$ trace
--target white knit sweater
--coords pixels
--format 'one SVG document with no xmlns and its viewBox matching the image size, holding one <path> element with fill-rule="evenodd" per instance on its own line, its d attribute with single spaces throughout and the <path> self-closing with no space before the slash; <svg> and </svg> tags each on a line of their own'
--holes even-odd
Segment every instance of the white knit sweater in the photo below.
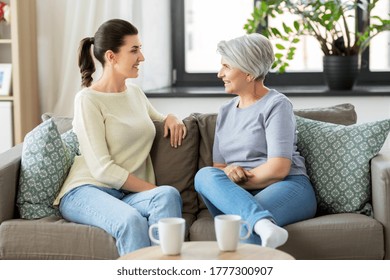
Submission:
<svg viewBox="0 0 390 280">
<path fill-rule="evenodd" d="M 79 140 L 81 155 L 76 157 L 66 180 L 53 205 L 58 205 L 62 197 L 72 189 L 81 185 L 88 184 L 119 189 L 122 187 L 130 173 L 148 182 L 155 183 L 154 171 L 149 153 L 156 133 L 153 120 L 164 120 L 165 116 L 155 110 L 139 87 L 135 85 L 127 84 L 127 90 L 120 93 L 103 93 L 87 88 L 80 91 L 75 98 L 75 104 L 73 128 Z"/>
</svg>

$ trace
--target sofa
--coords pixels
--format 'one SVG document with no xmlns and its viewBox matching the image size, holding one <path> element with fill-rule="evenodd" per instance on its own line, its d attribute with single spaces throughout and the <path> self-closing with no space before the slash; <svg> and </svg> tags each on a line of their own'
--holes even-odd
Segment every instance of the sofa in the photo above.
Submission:
<svg viewBox="0 0 390 280">
<path fill-rule="evenodd" d="M 284 226 L 290 235 L 287 243 L 278 248 L 292 255 L 297 259 L 365 259 L 390 259 L 390 153 L 383 148 L 370 162 L 369 204 L 373 206 L 371 214 L 353 212 L 337 213 L 319 213 L 314 218 Z M 69 222 L 58 216 L 53 215 L 36 219 L 22 219 L 16 203 L 19 185 L 21 158 L 24 146 L 23 142 L 0 155 L 0 259 L 73 259 L 77 260 L 88 259 L 111 260 L 119 257 L 113 238 L 101 229 Z M 204 241 L 215 240 L 215 235 L 212 217 L 194 189 L 194 177 L 198 169 L 212 164 L 212 147 L 216 118 L 216 114 L 193 113 L 183 120 L 188 130 L 188 134 L 182 146 L 176 149 L 170 147 L 169 140 L 163 137 L 163 124 L 155 121 L 156 135 L 151 154 L 158 185 L 167 184 L 174 186 L 180 191 L 183 202 L 183 216 L 186 221 L 186 241 Z M 357 118 L 354 106 L 350 104 L 341 104 L 329 107 L 295 110 L 296 116 L 308 119 L 348 126 L 356 123 Z M 52 118 L 61 134 L 71 129 L 72 119 L 43 114 L 43 121 Z"/>
</svg>

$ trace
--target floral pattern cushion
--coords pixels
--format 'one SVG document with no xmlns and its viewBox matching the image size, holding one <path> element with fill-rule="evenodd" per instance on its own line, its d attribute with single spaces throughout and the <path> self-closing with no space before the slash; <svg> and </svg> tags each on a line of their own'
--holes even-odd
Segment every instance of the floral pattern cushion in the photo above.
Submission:
<svg viewBox="0 0 390 280">
<path fill-rule="evenodd" d="M 21 218 L 28 219 L 36 219 L 48 216 L 55 215 L 60 216 L 59 211 L 52 204 L 65 180 L 69 170 L 78 151 L 78 144 L 76 135 L 71 131 L 60 135 L 53 120 L 49 119 L 38 126 L 26 135 L 23 146 L 19 184 L 19 189 L 17 197 L 17 205 L 19 209 Z"/>
<path fill-rule="evenodd" d="M 361 124 L 347 126 L 334 124 L 311 120 L 297 116 L 296 115 L 298 135 L 298 140 L 297 145 L 301 155 L 305 157 L 307 171 L 316 193 L 319 213 L 347 213 L 354 212 L 372 215 L 371 199 L 370 184 L 371 186 L 370 161 L 381 149 L 390 131 L 390 120 L 385 120 Z"/>
</svg>

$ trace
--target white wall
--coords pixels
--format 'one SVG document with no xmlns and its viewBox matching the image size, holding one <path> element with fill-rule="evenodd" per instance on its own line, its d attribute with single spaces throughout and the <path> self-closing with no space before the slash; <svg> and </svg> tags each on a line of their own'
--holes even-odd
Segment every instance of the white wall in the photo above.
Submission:
<svg viewBox="0 0 390 280">
<path fill-rule="evenodd" d="M 77 64 L 78 55 L 77 51 L 81 39 L 93 36 L 100 25 L 108 19 L 117 18 L 128 20 L 138 28 L 143 51 L 146 61 L 141 65 L 139 77 L 131 81 L 141 86 L 145 90 L 165 87 L 171 85 L 171 57 L 170 20 L 170 0 L 84 0 L 80 1 L 72 0 L 36 0 L 37 14 L 38 68 L 41 112 L 52 112 L 58 115 L 73 115 L 73 102 L 75 94 L 81 89 L 81 78 Z M 100 78 L 101 70 L 100 63 L 96 63 L 97 70 L 93 76 L 95 81 Z"/>
</svg>

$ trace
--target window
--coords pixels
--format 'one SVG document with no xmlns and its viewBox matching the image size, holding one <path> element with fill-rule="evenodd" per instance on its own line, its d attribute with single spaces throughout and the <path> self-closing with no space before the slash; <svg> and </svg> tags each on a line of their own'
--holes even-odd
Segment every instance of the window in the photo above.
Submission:
<svg viewBox="0 0 390 280">
<path fill-rule="evenodd" d="M 253 11 L 253 0 L 195 0 L 186 0 L 184 8 L 185 22 L 185 70 L 189 73 L 214 73 L 219 70 L 220 58 L 216 51 L 216 47 L 219 41 L 231 39 L 245 34 L 243 27 L 247 17 Z"/>
<path fill-rule="evenodd" d="M 390 71 L 390 31 L 387 31 L 380 34 L 371 41 L 369 53 L 369 59 L 370 63 L 369 65 L 369 69 L 374 72 L 385 71 Z M 380 18 L 385 18 L 390 12 L 390 1 L 383 1 L 378 4 L 373 11 L 373 14 L 382 17 Z"/>
<path fill-rule="evenodd" d="M 220 65 L 220 57 L 216 50 L 217 43 L 222 40 L 227 40 L 245 34 L 243 27 L 252 12 L 255 0 L 171 0 L 173 27 L 173 54 L 174 84 L 178 86 L 218 86 L 222 85 L 216 75 Z M 285 74 L 281 75 L 271 72 L 267 77 L 267 85 L 324 85 L 322 70 L 322 53 L 315 38 L 308 37 L 302 39 L 295 58 Z M 390 30 L 380 34 L 372 40 L 369 48 L 362 56 L 362 69 L 358 84 L 390 84 Z M 382 1 L 381 5 L 376 7 L 374 14 L 386 18 L 390 11 L 390 1 Z M 283 15 L 283 22 L 293 20 L 292 15 Z M 274 23 L 282 22 L 281 18 L 269 19 Z"/>
</svg>

